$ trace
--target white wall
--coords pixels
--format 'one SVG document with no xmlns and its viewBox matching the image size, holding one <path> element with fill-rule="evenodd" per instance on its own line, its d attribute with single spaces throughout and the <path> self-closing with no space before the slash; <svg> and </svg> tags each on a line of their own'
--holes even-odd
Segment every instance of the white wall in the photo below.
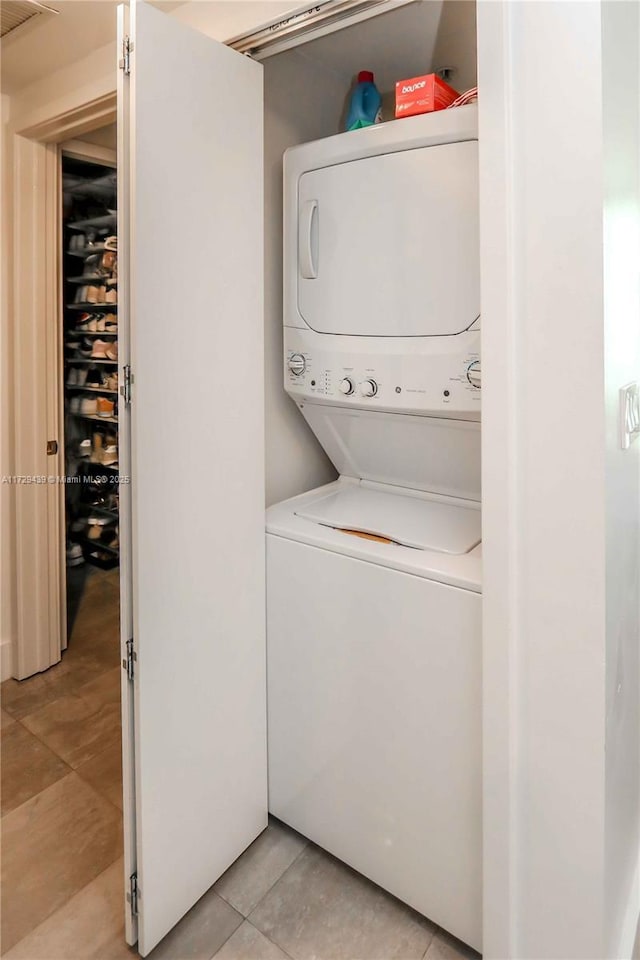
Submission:
<svg viewBox="0 0 640 960">
<path fill-rule="evenodd" d="M 266 441 L 267 505 L 336 478 L 336 472 L 298 410 L 283 390 L 282 269 L 282 156 L 287 147 L 337 133 L 345 95 L 344 85 L 331 75 L 317 69 L 313 63 L 294 50 L 269 59 L 264 63 L 265 77 L 265 283 Z"/>
<path fill-rule="evenodd" d="M 618 391 L 620 386 L 640 377 L 640 115 L 638 93 L 640 89 L 640 10 L 638 5 L 612 0 L 602 5 L 603 49 L 604 187 L 604 354 L 606 437 L 605 460 L 606 504 L 606 664 L 605 921 L 607 956 L 618 956 L 631 945 L 640 906 L 638 875 L 640 792 L 638 761 L 640 754 L 640 720 L 638 678 L 640 670 L 640 441 L 627 450 L 620 449 Z"/>
<path fill-rule="evenodd" d="M 482 209 L 484 613 L 485 854 L 485 957 L 585 959 L 617 956 L 637 850 L 638 544 L 637 449 L 626 456 L 616 450 L 615 393 L 638 365 L 637 224 L 633 224 L 621 261 L 613 262 L 612 251 L 620 252 L 621 208 L 633 218 L 637 208 L 637 11 L 635 5 L 585 2 L 497 3 L 482 0 L 478 7 Z M 603 101 L 603 14 L 605 21 Z"/>
</svg>

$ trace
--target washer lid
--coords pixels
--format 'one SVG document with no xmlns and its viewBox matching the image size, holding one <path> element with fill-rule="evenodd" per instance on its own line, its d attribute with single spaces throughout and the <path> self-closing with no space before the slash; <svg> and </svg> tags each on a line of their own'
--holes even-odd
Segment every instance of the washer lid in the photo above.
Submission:
<svg viewBox="0 0 640 960">
<path fill-rule="evenodd" d="M 430 550 L 451 554 L 466 554 L 481 542 L 481 513 L 476 506 L 465 507 L 430 499 L 380 491 L 358 485 L 349 485 L 311 502 L 303 504 L 295 512 L 296 516 L 339 530 L 377 537 L 420 550 Z"/>
</svg>

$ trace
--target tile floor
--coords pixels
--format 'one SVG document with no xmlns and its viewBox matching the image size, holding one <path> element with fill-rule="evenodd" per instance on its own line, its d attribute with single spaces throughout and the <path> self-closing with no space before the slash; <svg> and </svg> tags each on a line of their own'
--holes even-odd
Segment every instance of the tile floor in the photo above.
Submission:
<svg viewBox="0 0 640 960">
<path fill-rule="evenodd" d="M 117 572 L 90 571 L 63 662 L 46 673 L 20 683 L 10 680 L 2 685 L 2 956 L 8 960 L 129 960 L 138 955 L 124 944 L 119 693 L 120 678 L 117 601 Z M 275 820 L 150 955 L 155 960 L 337 960 L 470 960 L 478 955 L 279 822 Z"/>
</svg>

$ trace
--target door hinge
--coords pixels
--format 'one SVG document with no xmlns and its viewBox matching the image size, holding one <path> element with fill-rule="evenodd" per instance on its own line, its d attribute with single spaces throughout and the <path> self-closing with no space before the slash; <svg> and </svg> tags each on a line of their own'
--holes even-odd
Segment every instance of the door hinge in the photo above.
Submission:
<svg viewBox="0 0 640 960">
<path fill-rule="evenodd" d="M 134 675 L 135 663 L 138 659 L 133 647 L 134 639 L 129 639 L 126 643 L 126 656 L 122 662 L 123 669 L 126 669 L 128 680 L 134 680 Z"/>
<path fill-rule="evenodd" d="M 126 364 L 123 368 L 123 382 L 120 388 L 120 392 L 126 405 L 131 405 L 133 376 L 130 365 Z"/>
<path fill-rule="evenodd" d="M 122 43 L 122 56 L 119 62 L 119 68 L 123 71 L 126 76 L 130 75 L 131 69 L 131 54 L 134 48 L 134 44 L 128 36 L 124 36 Z"/>
<path fill-rule="evenodd" d="M 46 447 L 46 452 L 48 456 L 56 455 L 58 451 L 58 442 L 55 440 L 48 440 Z"/>
<path fill-rule="evenodd" d="M 136 918 L 139 914 L 138 907 L 138 902 L 140 894 L 139 892 L 137 878 L 137 873 L 133 873 L 129 879 L 129 890 L 126 896 L 127 902 L 129 903 L 132 916 Z"/>
</svg>

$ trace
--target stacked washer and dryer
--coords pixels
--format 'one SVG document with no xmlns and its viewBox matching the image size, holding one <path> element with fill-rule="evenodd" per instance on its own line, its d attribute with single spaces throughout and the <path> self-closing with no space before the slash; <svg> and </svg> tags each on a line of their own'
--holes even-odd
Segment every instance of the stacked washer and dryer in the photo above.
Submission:
<svg viewBox="0 0 640 960">
<path fill-rule="evenodd" d="M 473 105 L 368 128 L 290 149 L 284 160 L 285 297 L 284 318 L 285 387 L 340 474 L 338 480 L 270 508 L 267 513 L 267 605 L 269 808 L 273 814 L 467 943 L 481 950 L 481 673 L 480 304 L 477 112 Z"/>
</svg>

